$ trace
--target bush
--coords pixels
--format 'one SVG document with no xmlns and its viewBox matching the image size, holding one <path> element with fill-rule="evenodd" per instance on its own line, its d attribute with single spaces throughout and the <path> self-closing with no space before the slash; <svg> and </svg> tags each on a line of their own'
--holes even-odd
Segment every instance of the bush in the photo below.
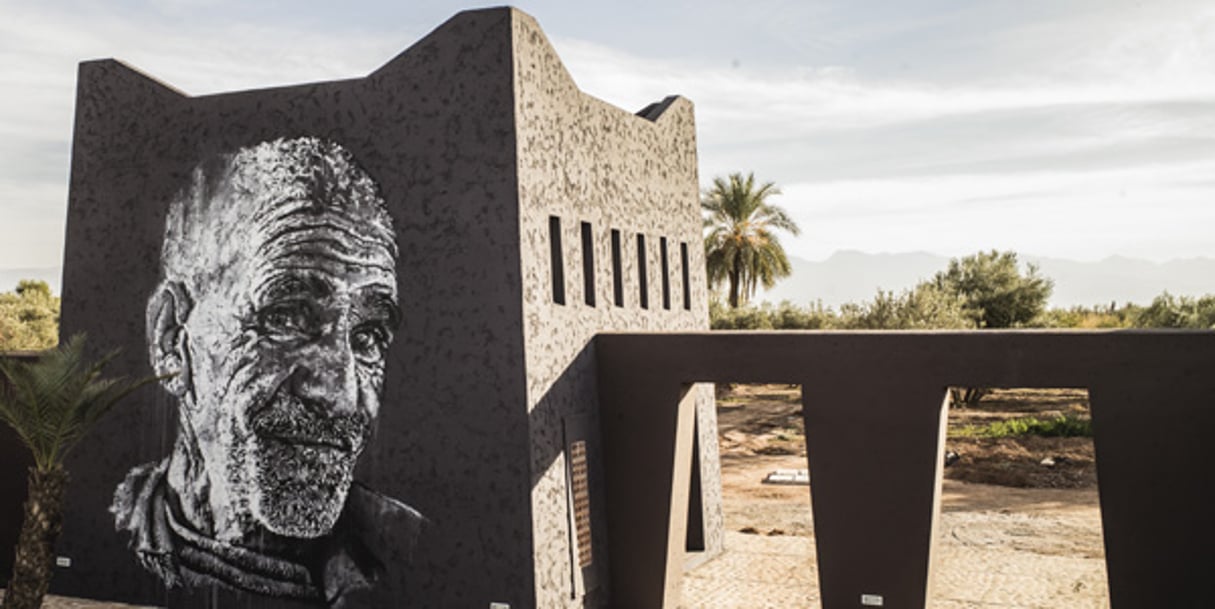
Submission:
<svg viewBox="0 0 1215 609">
<path fill-rule="evenodd" d="M 1198 298 L 1183 296 L 1174 296 L 1166 292 L 1154 299 L 1152 303 L 1138 312 L 1134 320 L 1134 326 L 1141 328 L 1162 328 L 1215 329 L 1215 295 L 1208 295 Z"/>
<path fill-rule="evenodd" d="M 1142 310 L 1140 306 L 1128 303 L 1118 307 L 1115 302 L 1109 305 L 1092 307 L 1078 306 L 1067 309 L 1050 309 L 1033 321 L 1033 326 L 1048 328 L 1105 329 L 1114 329 L 1134 327 L 1136 318 Z"/>
<path fill-rule="evenodd" d="M 964 301 L 956 295 L 945 292 L 928 283 L 924 283 L 897 296 L 893 292 L 879 291 L 873 300 L 857 304 L 849 303 L 841 306 L 839 323 L 840 327 L 850 329 L 956 329 L 973 327 L 963 306 Z"/>
<path fill-rule="evenodd" d="M 710 327 L 714 330 L 802 330 L 831 329 L 837 327 L 836 314 L 829 308 L 823 307 L 821 303 L 814 303 L 805 308 L 799 307 L 787 301 L 783 301 L 775 308 L 767 302 L 759 306 L 749 305 L 731 309 L 716 301 L 710 301 Z"/>
</svg>

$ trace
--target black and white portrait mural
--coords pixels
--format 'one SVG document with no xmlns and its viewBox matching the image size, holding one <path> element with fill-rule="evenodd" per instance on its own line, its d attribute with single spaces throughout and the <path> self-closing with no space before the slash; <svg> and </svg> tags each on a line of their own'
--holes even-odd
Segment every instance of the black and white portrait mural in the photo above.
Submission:
<svg viewBox="0 0 1215 609">
<path fill-rule="evenodd" d="M 387 351 L 400 320 L 396 270 L 397 252 L 393 223 L 377 184 L 342 145 L 312 137 L 274 139 L 201 161 L 169 205 L 164 233 L 160 283 L 147 300 L 146 335 L 151 367 L 166 377 L 161 386 L 177 403 L 177 435 L 172 452 L 161 461 L 135 466 L 116 490 L 111 509 L 117 529 L 127 534 L 138 561 L 172 588 L 215 584 L 263 595 L 300 600 L 319 606 L 342 607 L 351 591 L 373 588 L 382 577 L 387 556 L 406 555 L 427 521 L 417 511 L 354 480 L 356 462 L 369 441 L 380 409 Z"/>
</svg>

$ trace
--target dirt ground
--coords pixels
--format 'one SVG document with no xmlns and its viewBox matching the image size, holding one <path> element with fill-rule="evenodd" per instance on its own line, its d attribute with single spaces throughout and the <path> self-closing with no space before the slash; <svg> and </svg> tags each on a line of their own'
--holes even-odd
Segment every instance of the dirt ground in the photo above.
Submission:
<svg viewBox="0 0 1215 609">
<path fill-rule="evenodd" d="M 1088 417 L 1089 408 L 1086 391 L 1077 389 L 1011 389 L 994 391 L 974 406 L 950 409 L 946 451 L 956 453 L 960 458 L 946 469 L 946 479 L 1025 488 L 1095 488 L 1097 483 L 1092 439 L 1027 436 L 1009 438 L 960 437 L 957 432 L 966 426 L 979 427 L 998 421 L 1029 417 L 1045 420 L 1061 416 Z M 718 394 L 718 420 L 723 460 L 761 455 L 806 455 L 799 387 L 787 385 L 739 385 Z M 1055 462 L 1052 466 L 1041 464 L 1047 458 Z M 798 468 L 807 468 L 803 459 Z"/>
<path fill-rule="evenodd" d="M 994 607 L 1042 608 L 1109 607 L 1091 438 L 1012 438 L 950 438 L 945 449 L 959 453 L 958 461 L 946 469 L 932 604 L 939 609 Z M 727 555 L 732 554 L 731 543 L 753 563 L 780 553 L 782 577 L 769 577 L 759 570 L 739 587 L 736 602 L 713 595 L 728 572 L 714 572 L 713 562 L 686 574 L 685 606 L 700 608 L 818 606 L 809 488 L 761 483 L 765 476 L 776 469 L 806 469 L 799 387 L 779 385 L 735 386 L 727 393 L 718 392 Z M 973 407 L 950 410 L 950 429 L 1019 417 L 1087 416 L 1087 396 L 1083 390 L 1012 390 L 995 392 Z M 1055 465 L 1041 463 L 1051 457 Z"/>
</svg>

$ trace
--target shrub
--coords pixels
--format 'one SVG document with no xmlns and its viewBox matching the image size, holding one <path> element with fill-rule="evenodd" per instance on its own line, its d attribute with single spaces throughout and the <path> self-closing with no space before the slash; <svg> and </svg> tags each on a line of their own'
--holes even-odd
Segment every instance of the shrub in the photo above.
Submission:
<svg viewBox="0 0 1215 609">
<path fill-rule="evenodd" d="M 1046 437 L 1092 437 L 1091 419 L 1068 416 L 1060 416 L 1049 420 L 1042 420 L 1032 417 L 996 421 L 984 426 L 964 426 L 953 431 L 952 435 L 963 437 L 999 438 L 1032 435 Z"/>
<path fill-rule="evenodd" d="M 1134 326 L 1141 328 L 1170 328 L 1215 329 L 1215 295 L 1208 295 L 1198 298 L 1183 296 L 1174 296 L 1166 292 L 1154 299 L 1150 305 L 1140 310 L 1134 319 Z"/>
<path fill-rule="evenodd" d="M 841 328 L 856 329 L 955 329 L 974 327 L 965 312 L 963 299 L 956 295 L 941 290 L 929 283 L 923 283 L 913 289 L 905 291 L 900 294 L 879 290 L 874 299 L 858 304 L 849 303 L 841 306 L 839 323 Z"/>
</svg>

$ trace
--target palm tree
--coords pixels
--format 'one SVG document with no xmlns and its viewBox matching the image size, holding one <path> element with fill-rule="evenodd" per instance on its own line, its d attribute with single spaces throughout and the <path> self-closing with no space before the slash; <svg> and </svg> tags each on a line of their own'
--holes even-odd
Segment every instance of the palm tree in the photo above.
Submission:
<svg viewBox="0 0 1215 609">
<path fill-rule="evenodd" d="M 790 263 L 773 230 L 780 229 L 797 236 L 801 231 L 784 210 L 766 202 L 769 197 L 780 194 L 780 190 L 770 181 L 757 187 L 752 172 L 744 178 L 741 173 L 733 173 L 727 179 L 715 178 L 711 189 L 707 190 L 702 200 L 702 208 L 706 212 L 705 227 L 708 231 L 705 240 L 706 263 L 710 288 L 714 288 L 724 280 L 729 285 L 728 302 L 732 308 L 736 308 L 751 298 L 760 284 L 770 289 L 778 278 L 787 277 L 791 272 Z"/>
<path fill-rule="evenodd" d="M 53 567 L 53 546 L 60 532 L 64 493 L 69 477 L 64 465 L 65 458 L 96 422 L 122 398 L 141 386 L 158 379 L 153 377 L 131 382 L 101 378 L 102 369 L 118 352 L 112 352 L 91 365 L 83 362 L 84 336 L 76 335 L 60 348 L 44 353 L 34 362 L 0 361 L 0 371 L 7 380 L 7 390 L 0 394 L 0 419 L 12 427 L 33 454 L 35 464 L 29 471 L 27 500 L 24 505 L 24 519 L 17 546 L 12 574 L 4 600 L 3 609 L 38 609 L 47 590 Z"/>
</svg>

